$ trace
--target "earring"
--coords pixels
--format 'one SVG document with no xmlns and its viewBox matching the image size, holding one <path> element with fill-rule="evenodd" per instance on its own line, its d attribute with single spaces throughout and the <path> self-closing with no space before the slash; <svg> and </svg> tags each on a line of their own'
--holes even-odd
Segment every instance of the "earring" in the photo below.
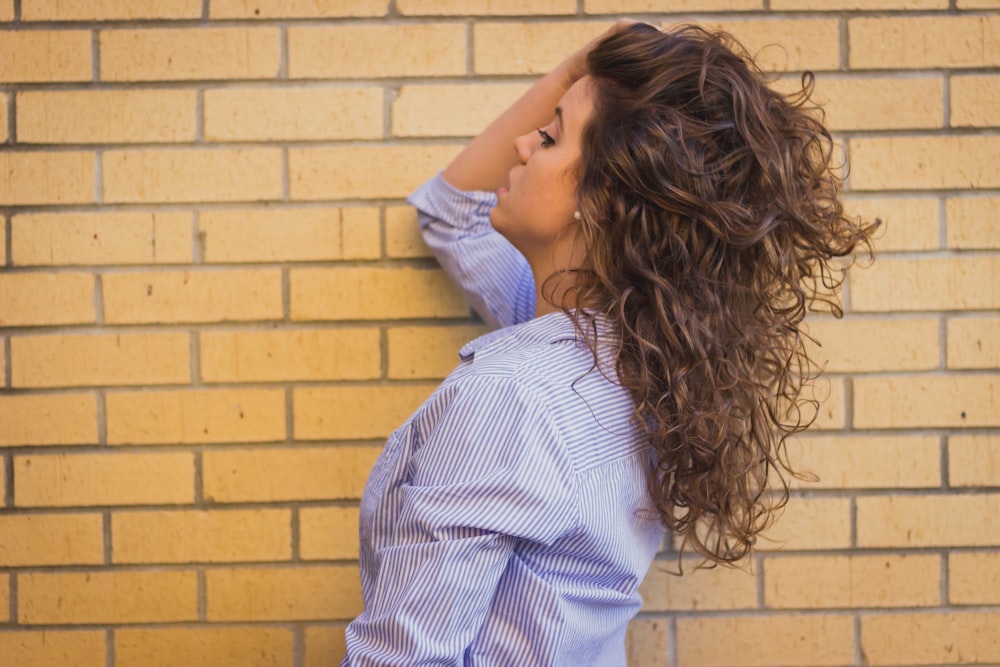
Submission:
<svg viewBox="0 0 1000 667">
<path fill-rule="evenodd" d="M 573 215 L 574 219 L 578 221 L 582 220 L 582 216 L 581 212 L 577 210 L 576 212 L 575 210 Z"/>
</svg>

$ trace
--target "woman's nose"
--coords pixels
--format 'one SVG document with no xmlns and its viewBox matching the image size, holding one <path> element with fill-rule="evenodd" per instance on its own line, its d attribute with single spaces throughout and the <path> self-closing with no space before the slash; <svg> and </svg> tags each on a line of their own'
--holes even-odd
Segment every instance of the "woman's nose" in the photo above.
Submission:
<svg viewBox="0 0 1000 667">
<path fill-rule="evenodd" d="M 537 132 L 533 131 L 515 138 L 514 143 L 516 152 L 521 162 L 526 163 L 533 152 L 534 148 L 537 143 L 535 140 L 537 136 Z"/>
</svg>

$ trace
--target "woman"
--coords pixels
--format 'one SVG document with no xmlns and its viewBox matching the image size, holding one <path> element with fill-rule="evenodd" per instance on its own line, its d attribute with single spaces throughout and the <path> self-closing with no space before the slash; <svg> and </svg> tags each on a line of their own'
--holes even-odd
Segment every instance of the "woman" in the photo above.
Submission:
<svg viewBox="0 0 1000 667">
<path fill-rule="evenodd" d="M 664 33 L 646 25 L 619 21 L 601 40 L 572 55 L 490 125 L 438 176 L 412 195 L 426 240 L 485 321 L 501 328 L 470 343 L 460 353 L 461 363 L 419 410 L 390 438 L 368 481 L 361 507 L 363 612 L 348 628 L 346 665 L 623 665 L 626 626 L 641 605 L 636 591 L 667 529 L 712 562 L 731 563 L 745 555 L 788 489 L 767 493 L 785 437 L 808 426 L 799 390 L 812 374 L 798 325 L 818 288 L 838 285 L 828 263 L 867 242 L 870 230 L 845 219 L 837 197 L 839 182 L 830 170 L 830 135 L 802 106 L 807 93 L 789 101 L 768 89 L 749 59 L 733 54 L 730 39 L 689 26 Z"/>
</svg>

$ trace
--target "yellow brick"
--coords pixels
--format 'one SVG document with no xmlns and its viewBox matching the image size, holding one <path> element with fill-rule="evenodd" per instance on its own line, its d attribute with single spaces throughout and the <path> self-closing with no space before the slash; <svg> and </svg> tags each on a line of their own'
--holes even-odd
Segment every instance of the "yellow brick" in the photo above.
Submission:
<svg viewBox="0 0 1000 667">
<path fill-rule="evenodd" d="M 846 423 L 845 396 L 845 384 L 843 379 L 822 377 L 803 392 L 802 398 L 808 400 L 814 399 L 819 401 L 818 410 L 815 421 L 809 428 L 815 430 L 842 429 Z M 811 409 L 808 405 L 803 407 L 803 418 L 808 419 L 812 414 Z"/>
<path fill-rule="evenodd" d="M 345 25 L 314 27 L 292 27 L 288 29 L 289 73 L 290 78 L 336 78 L 345 79 L 461 75 L 466 73 L 466 27 L 459 23 L 443 24 L 375 25 Z"/>
<path fill-rule="evenodd" d="M 1000 603 L 1000 553 L 958 553 L 948 554 L 949 589 L 948 602 L 952 604 L 978 604 L 987 605 Z"/>
<path fill-rule="evenodd" d="M 13 567 L 55 565 L 97 564 L 103 563 L 103 537 L 102 518 L 100 514 L 31 514 L 22 513 L 15 515 L 0 515 L 0 563 L 1 567 Z"/>
<path fill-rule="evenodd" d="M 681 618 L 677 619 L 677 664 L 687 667 L 765 667 L 783 665 L 812 666 L 836 666 L 852 664 L 854 660 L 853 620 L 847 616 L 798 615 L 771 615 L 762 617 Z"/>
<path fill-rule="evenodd" d="M 112 515 L 112 562 L 117 563 L 171 563 L 277 561 L 291 559 L 291 511 L 283 509 L 253 509 L 249 510 L 190 510 L 135 512 L 117 512 Z"/>
<path fill-rule="evenodd" d="M 355 566 L 332 565 L 326 566 L 283 568 L 243 568 L 227 570 L 211 570 L 206 573 L 207 603 L 207 616 L 209 621 L 312 620 L 351 619 L 362 611 L 359 577 Z"/>
<path fill-rule="evenodd" d="M 263 382 L 283 380 L 317 380 L 374 379 L 381 375 L 380 333 L 377 328 L 359 329 L 254 331 L 230 332 L 205 332 L 201 334 L 201 367 L 202 379 L 207 382 Z"/>
<path fill-rule="evenodd" d="M 100 76 L 102 80 L 117 81 L 256 79 L 273 78 L 278 75 L 280 54 L 279 33 L 277 28 L 199 28 L 181 29 L 106 30 L 100 32 Z"/>
<path fill-rule="evenodd" d="M 1000 16 L 940 16 L 873 18 L 856 18 L 848 21 L 850 48 L 849 62 L 852 69 L 883 68 L 947 68 L 988 67 L 1000 65 Z"/>
<path fill-rule="evenodd" d="M 94 278 L 91 274 L 75 273 L 17 273 L 0 276 L 0 326 L 8 327 L 15 326 L 50 325 L 94 322 L 95 316 L 93 298 Z"/>
<path fill-rule="evenodd" d="M 707 23 L 707 27 L 726 31 L 735 36 L 747 49 L 762 70 L 781 72 L 807 69 L 820 71 L 839 69 L 840 55 L 840 27 L 837 19 L 823 19 L 806 18 L 783 20 L 731 20 Z"/>
<path fill-rule="evenodd" d="M 331 656 L 343 656 L 346 652 L 346 646 L 344 632 L 344 626 L 339 624 L 331 626 L 305 627 L 305 658 L 304 667 L 325 667 L 329 664 Z"/>
<path fill-rule="evenodd" d="M 374 259 L 380 255 L 379 216 L 376 208 L 309 208 L 205 210 L 199 214 L 199 226 L 204 249 L 204 257 L 206 262 L 297 262 L 345 259 Z"/>
<path fill-rule="evenodd" d="M 117 273 L 103 275 L 104 312 L 106 323 L 119 323 L 206 322 L 280 319 L 282 310 L 280 272 L 276 269 L 266 270 L 176 271 L 149 273 Z"/>
<path fill-rule="evenodd" d="M 193 141 L 196 135 L 195 92 L 171 90 L 109 90 L 105 91 L 72 91 L 22 92 L 17 95 L 17 139 L 27 143 L 104 143 Z"/>
<path fill-rule="evenodd" d="M 295 438 L 305 440 L 326 440 L 383 439 L 402 423 L 432 392 L 433 385 L 417 385 L 362 387 L 303 388 L 294 390 L 295 414 Z"/>
<path fill-rule="evenodd" d="M 853 198 L 845 199 L 845 209 L 850 216 L 860 217 L 870 223 L 877 218 L 882 219 L 883 225 L 875 234 L 874 244 L 877 252 L 885 252 L 935 249 L 939 247 L 939 202 L 938 198 L 920 197 L 880 197 L 863 199 Z"/>
<path fill-rule="evenodd" d="M 295 320 L 333 320 L 422 318 L 427 317 L 460 317 L 468 314 L 468 307 L 463 296 L 442 271 L 405 268 L 344 268 L 340 269 L 291 269 L 291 317 Z"/>
<path fill-rule="evenodd" d="M 15 215 L 11 221 L 12 258 L 15 265 L 89 265 L 187 263 L 192 261 L 192 229 L 191 214 L 184 212 L 105 212 L 99 213 L 74 212 L 70 213 L 44 213 Z"/>
<path fill-rule="evenodd" d="M 666 667 L 668 663 L 668 654 L 669 650 L 668 635 L 669 623 L 667 619 L 657 618 L 638 618 L 629 623 L 626 639 L 626 651 L 629 667 Z"/>
<path fill-rule="evenodd" d="M 551 70 L 569 54 L 590 40 L 601 34 L 608 26 L 607 22 L 586 22 L 577 20 L 570 22 L 545 22 L 537 23 L 503 22 L 476 23 L 473 28 L 474 52 L 474 69 L 477 74 L 542 74 Z"/>
<path fill-rule="evenodd" d="M 387 0 L 213 0 L 210 7 L 210 18 L 233 18 L 256 19 L 281 18 L 342 17 L 359 16 L 386 16 L 388 4 Z"/>
<path fill-rule="evenodd" d="M 281 151 L 276 148 L 243 148 L 239 149 L 175 149 L 107 151 L 102 157 L 105 200 L 109 202 L 169 202 L 258 201 L 280 199 L 282 195 Z"/>
<path fill-rule="evenodd" d="M 408 206 L 388 206 L 385 213 L 386 251 L 388 256 L 394 258 L 408 258 L 429 257 L 433 256 L 429 247 L 423 242 L 418 225 L 416 209 Z"/>
<path fill-rule="evenodd" d="M 204 455 L 204 496 L 214 502 L 269 502 L 295 500 L 355 499 L 360 497 L 367 476 L 380 452 L 378 447 L 328 447 L 324 448 L 277 448 L 207 451 Z"/>
<path fill-rule="evenodd" d="M 111 392 L 106 398 L 108 444 L 158 444 L 277 441 L 285 439 L 284 392 L 279 389 L 230 389 L 214 390 Z"/>
<path fill-rule="evenodd" d="M 197 588 L 196 573 L 192 571 L 103 571 L 48 573 L 28 573 L 18 575 L 18 621 L 23 624 L 81 624 L 192 621 L 197 619 Z"/>
<path fill-rule="evenodd" d="M 0 34 L 0 82 L 90 81 L 92 77 L 91 46 L 91 32 L 82 30 L 32 30 L 28 31 L 5 31 Z"/>
<path fill-rule="evenodd" d="M 189 503 L 195 500 L 195 472 L 193 455 L 189 453 L 109 453 L 18 456 L 13 459 L 15 476 L 14 497 L 15 505 L 21 507 L 53 507 Z"/>
<path fill-rule="evenodd" d="M 43 387 L 185 383 L 190 382 L 189 337 L 186 333 L 133 334 L 105 334 L 22 336 L 11 337 L 11 383 L 13 387 Z"/>
<path fill-rule="evenodd" d="M 95 198 L 95 159 L 93 154 L 82 152 L 56 152 L 52 153 L 34 152 L 0 152 L 0 173 L 5 175 L 0 181 L 0 205 L 43 205 L 85 203 L 93 202 Z"/>
<path fill-rule="evenodd" d="M 852 272 L 850 278 L 852 309 L 858 311 L 891 312 L 896 311 L 933 310 L 1000 309 L 1000 256 L 965 256 L 944 258 L 908 259 L 879 258 L 872 266 Z"/>
<path fill-rule="evenodd" d="M 952 612 L 948 613 L 905 613 L 861 617 L 861 651 L 867 665 L 987 664 L 1000 662 L 1000 633 L 995 632 L 1000 625 L 1000 612 Z"/>
<path fill-rule="evenodd" d="M 910 189 L 992 188 L 1000 186 L 1000 171 L 995 168 L 1000 159 L 1000 136 L 925 136 L 919 137 L 899 136 L 895 137 L 863 138 L 851 139 L 849 145 L 851 169 L 850 180 L 851 188 L 855 190 Z"/>
<path fill-rule="evenodd" d="M 948 443 L 949 467 L 949 483 L 953 486 L 1000 486 L 1000 436 L 990 435 L 974 435 L 972 436 L 950 436 Z"/>
<path fill-rule="evenodd" d="M 450 327 L 395 327 L 388 330 L 388 377 L 396 379 L 421 378 L 444 378 L 459 362 L 458 351 L 467 342 L 487 332 L 488 328 L 480 326 Z"/>
<path fill-rule="evenodd" d="M 0 3 L 0 21 L 13 21 L 14 17 L 14 0 L 2 0 Z"/>
<path fill-rule="evenodd" d="M 943 126 L 943 85 L 941 77 L 891 78 L 884 77 L 874 78 L 821 77 L 817 80 L 813 101 L 821 105 L 826 112 L 825 125 L 832 130 L 853 130 L 938 128 Z M 784 80 L 778 88 L 784 92 L 791 92 L 800 88 L 799 79 L 793 78 Z"/>
<path fill-rule="evenodd" d="M 21 19 L 25 21 L 88 21 L 146 19 L 196 19 L 202 16 L 202 0 L 165 0 L 137 2 L 133 0 L 81 0 L 77 2 L 68 3 L 61 0 L 22 0 Z"/>
<path fill-rule="evenodd" d="M 341 209 L 340 242 L 342 259 L 378 259 L 381 255 L 381 235 L 378 210 L 366 207 L 351 207 Z"/>
<path fill-rule="evenodd" d="M 576 14 L 576 0 L 403 0 L 397 0 L 397 9 L 401 14 L 420 15 L 523 15 L 542 14 L 546 15 L 563 14 Z"/>
<path fill-rule="evenodd" d="M 217 667 L 221 666 L 268 667 L 293 664 L 293 635 L 290 629 L 253 626 L 236 628 L 213 628 L 203 627 L 171 628 L 115 629 L 115 667 L 173 667 L 178 664 L 187 667 Z"/>
<path fill-rule="evenodd" d="M 940 439 L 934 436 L 855 436 L 851 437 L 802 437 L 787 444 L 789 459 L 796 471 L 817 476 L 819 480 L 791 480 L 793 487 L 805 489 L 828 488 L 933 488 L 941 485 L 940 458 Z"/>
<path fill-rule="evenodd" d="M 884 10 L 948 9 L 948 0 L 771 0 L 770 6 L 771 10 L 816 10 L 821 11 L 844 10 L 861 10 L 865 11 Z"/>
<path fill-rule="evenodd" d="M 441 145 L 419 145 L 415 146 L 348 146 L 342 147 L 289 149 L 290 194 L 293 199 L 312 200 L 399 198 L 407 196 L 418 186 L 450 162 L 459 151 L 457 146 Z"/>
<path fill-rule="evenodd" d="M 93 444 L 98 441 L 97 404 L 95 396 L 91 394 L 40 394 L 0 396 L 0 446 Z"/>
<path fill-rule="evenodd" d="M 928 376 L 917 375 L 883 378 L 857 378 L 854 382 L 854 426 L 860 428 L 970 427 L 1000 426 L 1000 394 L 997 390 L 1000 379 L 998 375 Z"/>
<path fill-rule="evenodd" d="M 764 560 L 763 574 L 765 583 L 764 596 L 765 606 L 769 608 L 794 608 L 798 609 L 825 608 L 906 607 L 935 606 L 940 604 L 940 583 L 941 561 L 938 555 L 876 555 L 870 556 L 853 555 L 849 556 L 817 556 L 768 558 Z"/>
<path fill-rule="evenodd" d="M 356 559 L 361 545 L 358 536 L 359 509 L 351 507 L 319 507 L 317 508 L 301 508 L 300 513 L 300 554 L 303 559 Z"/>
<path fill-rule="evenodd" d="M 510 106 L 528 87 L 522 84 L 476 84 L 472 85 L 415 85 L 402 87 L 392 107 L 392 135 L 397 136 L 473 136 L 486 127 L 501 110 Z"/>
<path fill-rule="evenodd" d="M 957 318 L 948 320 L 948 368 L 985 368 L 996 369 L 1000 368 L 1000 318 Z"/>
<path fill-rule="evenodd" d="M 224 141 L 346 139 L 370 139 L 383 137 L 383 89 L 378 87 L 360 88 L 230 88 L 205 91 L 205 139 Z"/>
<path fill-rule="evenodd" d="M 951 77 L 951 127 L 976 126 L 996 126 L 1000 124 L 1000 75 L 957 75 Z"/>
<path fill-rule="evenodd" d="M 678 560 L 674 557 L 663 561 L 654 561 L 639 590 L 643 600 L 643 611 L 742 609 L 751 609 L 757 606 L 756 580 L 753 574 L 745 569 L 726 568 L 696 569 L 699 561 L 688 559 L 684 562 L 683 576 L 677 576 Z"/>
<path fill-rule="evenodd" d="M 851 535 L 850 502 L 848 498 L 792 498 L 772 526 L 763 534 L 755 546 L 762 551 L 781 550 L 785 551 L 847 548 L 851 546 Z"/>
<path fill-rule="evenodd" d="M 955 495 L 937 494 L 918 496 L 874 496 L 857 498 L 857 545 L 863 547 L 1000 546 L 1000 494 L 972 494 Z"/>
<path fill-rule="evenodd" d="M 963 197 L 946 199 L 947 239 L 948 247 L 964 249 L 1000 249 L 1000 227 L 997 223 L 1000 219 L 1000 198 L 992 197 Z"/>
<path fill-rule="evenodd" d="M 810 336 L 818 340 L 821 348 L 809 340 L 805 341 L 811 357 L 829 372 L 855 372 L 897 370 L 925 370 L 939 367 L 938 320 L 929 318 L 913 319 L 881 319 L 875 320 L 815 318 L 810 320 L 806 328 Z"/>
<path fill-rule="evenodd" d="M 983 9 L 1000 8 L 1000 0 L 957 0 L 957 8 L 962 9 Z"/>
<path fill-rule="evenodd" d="M 590 14 L 609 13 L 613 14 L 658 12 L 666 10 L 672 12 L 695 11 L 715 11 L 758 10 L 763 8 L 762 0 L 673 0 L 667 8 L 661 0 L 584 0 L 584 12 Z"/>
<path fill-rule="evenodd" d="M 103 667 L 106 663 L 106 630 L 69 631 L 11 629 L 0 632 L 0 654 L 10 661 L 10 665 L 22 665 L 34 667 Z"/>
</svg>

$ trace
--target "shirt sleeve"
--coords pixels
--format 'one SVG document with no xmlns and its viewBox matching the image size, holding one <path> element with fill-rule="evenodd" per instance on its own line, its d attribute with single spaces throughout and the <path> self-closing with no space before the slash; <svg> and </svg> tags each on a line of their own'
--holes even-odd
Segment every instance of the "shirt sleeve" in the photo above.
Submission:
<svg viewBox="0 0 1000 667">
<path fill-rule="evenodd" d="M 482 627 L 496 589 L 516 548 L 524 542 L 549 545 L 579 524 L 579 507 L 571 463 L 546 407 L 532 391 L 508 378 L 485 378 L 443 392 L 442 406 L 429 406 L 428 411 L 442 410 L 433 427 L 422 436 L 412 457 L 410 484 L 403 488 L 393 544 L 377 552 L 378 570 L 371 595 L 365 598 L 366 609 L 346 630 L 347 655 L 341 665 L 461 665 L 466 651 Z"/>
<path fill-rule="evenodd" d="M 488 323 L 496 327 L 504 327 L 533 319 L 535 310 L 535 285 L 529 264 L 522 254 L 489 225 L 489 212 L 496 204 L 495 193 L 459 190 L 448 184 L 439 173 L 410 196 L 407 200 L 418 209 L 422 236 L 444 269 L 458 285 L 478 314 Z"/>
</svg>

